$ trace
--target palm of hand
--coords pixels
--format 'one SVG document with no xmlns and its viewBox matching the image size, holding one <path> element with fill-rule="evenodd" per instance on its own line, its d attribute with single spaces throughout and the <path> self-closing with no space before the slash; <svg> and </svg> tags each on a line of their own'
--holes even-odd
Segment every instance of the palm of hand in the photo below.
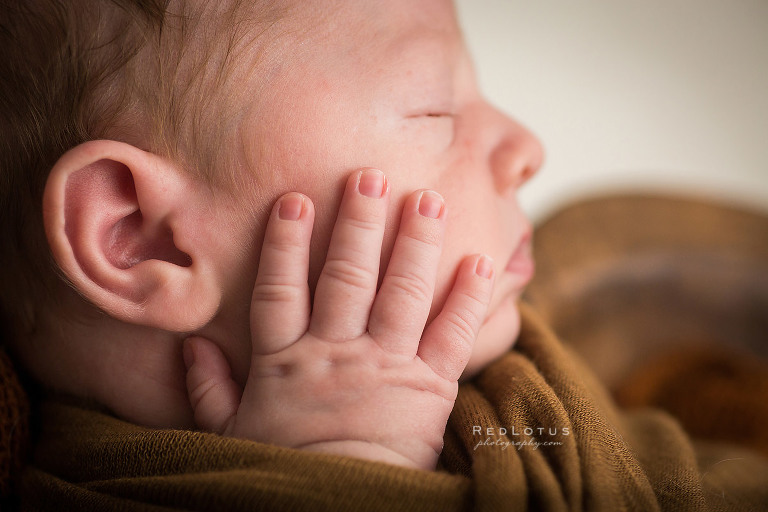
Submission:
<svg viewBox="0 0 768 512">
<path fill-rule="evenodd" d="M 322 441 L 358 440 L 389 446 L 399 453 L 413 455 L 414 444 L 420 444 L 419 451 L 430 447 L 435 457 L 440 452 L 444 427 L 456 397 L 457 383 L 437 375 L 420 357 L 389 353 L 367 334 L 356 339 L 344 342 L 330 342 L 307 336 L 281 353 L 260 357 L 251 368 L 250 380 L 243 397 L 243 403 L 259 404 L 231 424 L 229 434 L 240 437 L 242 433 L 253 433 L 252 426 L 260 423 L 258 418 L 275 417 L 276 421 L 261 424 L 257 437 L 282 446 L 297 447 Z M 420 443 L 413 443 L 416 437 L 420 438 Z"/>
</svg>

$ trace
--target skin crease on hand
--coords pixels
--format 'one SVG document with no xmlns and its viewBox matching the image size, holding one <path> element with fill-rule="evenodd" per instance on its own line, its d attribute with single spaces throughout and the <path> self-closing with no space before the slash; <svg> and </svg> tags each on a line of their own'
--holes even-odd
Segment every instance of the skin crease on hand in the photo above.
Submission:
<svg viewBox="0 0 768 512">
<path fill-rule="evenodd" d="M 540 143 L 528 130 L 487 103 L 479 93 L 451 2 L 444 0 L 338 1 L 300 2 L 300 14 L 291 11 L 279 22 L 281 37 L 265 47 L 254 38 L 251 59 L 244 55 L 236 76 L 245 92 L 237 97 L 244 101 L 237 134 L 221 149 L 239 155 L 242 184 L 231 193 L 189 195 L 197 200 L 187 205 L 188 218 L 199 215 L 193 247 L 212 247 L 211 282 L 215 279 L 222 298 L 212 319 L 194 332 L 177 333 L 118 320 L 102 313 L 69 291 L 73 312 L 87 320 L 67 323 L 55 318 L 40 327 L 37 344 L 31 344 L 23 356 L 34 375 L 49 386 L 79 396 L 92 397 L 131 422 L 158 427 L 193 427 L 181 341 L 191 333 L 208 339 L 220 347 L 231 367 L 233 379 L 243 388 L 251 359 L 249 308 L 268 216 L 277 198 L 290 191 L 300 192 L 311 198 L 316 213 L 310 252 L 309 282 L 312 293 L 322 268 L 347 178 L 354 170 L 372 166 L 384 171 L 392 193 L 382 248 L 380 271 L 383 276 L 390 257 L 405 198 L 418 189 L 434 189 L 445 198 L 445 235 L 429 322 L 441 311 L 461 261 L 470 254 L 487 253 L 494 261 L 495 284 L 487 318 L 481 328 L 464 376 L 472 375 L 509 349 L 518 335 L 520 318 L 515 302 L 531 277 L 530 240 L 531 227 L 516 199 L 517 190 L 538 170 L 544 157 Z"/>
<path fill-rule="evenodd" d="M 371 2 L 318 3 L 317 18 L 301 20 L 313 27 L 303 36 L 307 39 L 273 70 L 270 91 L 252 104 L 241 130 L 242 149 L 253 170 L 252 189 L 245 190 L 239 207 L 252 212 L 257 223 L 234 226 L 232 237 L 255 240 L 250 246 L 257 251 L 267 217 L 263 205 L 272 203 L 286 191 L 300 191 L 312 199 L 317 212 L 312 238 L 310 281 L 312 290 L 320 273 L 346 179 L 353 169 L 369 166 L 384 170 L 392 190 L 392 201 L 383 245 L 381 271 L 383 275 L 396 234 L 402 202 L 409 193 L 422 188 L 434 189 L 444 197 L 448 214 L 446 233 L 430 320 L 441 310 L 462 257 L 482 251 L 493 258 L 497 280 L 489 312 L 464 375 L 471 375 L 510 348 L 519 332 L 519 315 L 515 303 L 532 272 L 529 248 L 531 226 L 519 208 L 515 193 L 541 166 L 544 152 L 538 140 L 525 128 L 487 103 L 478 91 L 470 58 L 463 43 L 451 2 L 440 0 L 417 2 L 401 0 L 394 3 Z M 206 334 L 220 345 L 232 363 L 235 379 L 243 385 L 250 353 L 246 320 L 235 319 Z M 231 296 L 246 304 L 251 293 L 253 278 L 234 282 Z M 255 267 L 241 268 L 240 275 L 255 276 Z M 236 265 L 258 260 L 258 252 Z M 504 270 L 514 255 L 514 272 Z"/>
</svg>

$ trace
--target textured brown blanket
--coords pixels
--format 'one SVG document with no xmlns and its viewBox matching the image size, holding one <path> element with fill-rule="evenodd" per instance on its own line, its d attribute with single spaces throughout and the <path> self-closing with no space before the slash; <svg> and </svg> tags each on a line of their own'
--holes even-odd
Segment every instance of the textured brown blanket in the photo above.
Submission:
<svg viewBox="0 0 768 512">
<path fill-rule="evenodd" d="M 22 508 L 32 510 L 376 510 L 446 511 L 451 510 L 764 510 L 768 505 L 768 460 L 755 451 L 734 444 L 694 442 L 669 414 L 651 410 L 619 411 L 600 383 L 528 308 L 523 306 L 523 331 L 515 349 L 485 370 L 475 381 L 463 384 L 448 427 L 439 471 L 424 472 L 353 459 L 303 452 L 197 432 L 152 430 L 125 423 L 106 414 L 59 402 L 44 403 L 40 411 L 40 432 L 31 463 L 24 471 L 20 489 Z"/>
</svg>

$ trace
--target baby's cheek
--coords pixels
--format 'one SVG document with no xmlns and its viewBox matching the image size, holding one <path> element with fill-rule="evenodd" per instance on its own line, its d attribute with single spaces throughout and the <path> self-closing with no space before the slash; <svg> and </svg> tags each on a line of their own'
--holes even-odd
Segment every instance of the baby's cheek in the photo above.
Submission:
<svg viewBox="0 0 768 512">
<path fill-rule="evenodd" d="M 454 264 L 448 265 L 441 260 L 434 292 L 433 300 L 428 319 L 427 325 L 432 322 L 444 307 L 446 300 L 454 283 L 458 266 L 458 262 Z"/>
<path fill-rule="evenodd" d="M 475 342 L 470 360 L 462 376 L 462 380 L 471 377 L 510 350 L 514 345 L 520 332 L 520 315 L 517 303 L 517 297 L 513 296 L 501 303 L 486 319 Z"/>
<path fill-rule="evenodd" d="M 476 253 L 483 252 L 480 248 L 472 250 L 466 247 L 468 236 L 461 236 L 461 220 L 451 216 L 446 221 L 446 230 L 438 270 L 433 302 L 429 317 L 430 321 L 436 317 L 442 309 L 449 294 L 455 282 L 457 272 L 464 258 Z M 451 215 L 450 205 L 447 206 Z"/>
<path fill-rule="evenodd" d="M 312 231 L 310 246 L 310 256 L 308 278 L 311 296 L 313 297 L 317 282 L 326 260 L 333 230 L 338 213 L 341 200 L 341 193 L 329 197 L 329 193 L 322 197 L 315 193 L 304 193 L 313 200 L 315 211 L 315 219 Z"/>
</svg>

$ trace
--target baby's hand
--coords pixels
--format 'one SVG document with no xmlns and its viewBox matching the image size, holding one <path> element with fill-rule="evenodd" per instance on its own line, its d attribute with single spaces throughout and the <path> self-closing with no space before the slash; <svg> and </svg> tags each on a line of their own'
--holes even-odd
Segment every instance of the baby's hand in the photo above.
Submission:
<svg viewBox="0 0 768 512">
<path fill-rule="evenodd" d="M 285 194 L 273 209 L 266 232 L 251 304 L 252 363 L 243 393 L 231 378 L 229 365 L 216 345 L 200 337 L 185 341 L 185 360 L 188 365 L 187 386 L 198 426 L 226 435 L 290 447 L 346 455 L 433 470 L 441 450 L 444 430 L 457 393 L 458 379 L 468 361 L 491 296 L 492 274 L 490 258 L 479 255 L 468 257 L 461 263 L 453 288 L 439 316 L 424 330 L 430 309 L 444 232 L 445 209 L 440 196 L 432 191 L 416 191 L 405 202 L 400 227 L 387 271 L 377 294 L 380 256 L 390 191 L 383 174 L 373 169 L 353 173 L 347 184 L 324 267 L 318 281 L 312 309 L 308 284 L 309 243 L 315 211 L 309 199 L 297 193 Z"/>
</svg>

